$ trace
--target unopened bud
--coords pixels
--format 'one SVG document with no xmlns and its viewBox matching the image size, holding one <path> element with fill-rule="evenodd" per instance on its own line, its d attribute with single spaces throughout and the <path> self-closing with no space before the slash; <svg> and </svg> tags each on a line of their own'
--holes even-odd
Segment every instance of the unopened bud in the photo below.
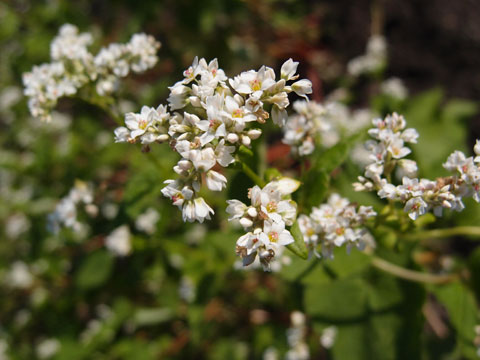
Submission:
<svg viewBox="0 0 480 360">
<path fill-rule="evenodd" d="M 250 137 L 242 135 L 241 140 L 243 145 L 246 146 L 250 146 L 251 142 L 251 141 Z"/>
<path fill-rule="evenodd" d="M 253 224 L 252 220 L 251 220 L 247 218 L 244 217 L 239 220 L 239 221 L 242 226 L 242 227 L 247 228 L 252 226 Z"/>
<path fill-rule="evenodd" d="M 91 217 L 96 217 L 99 211 L 98 207 L 96 205 L 92 204 L 88 204 L 85 206 L 85 210 L 87 214 Z"/>
<path fill-rule="evenodd" d="M 189 160 L 185 160 L 184 158 L 184 160 L 180 160 L 177 164 L 182 170 L 187 170 L 191 169 L 192 165 L 192 164 Z"/>
<path fill-rule="evenodd" d="M 259 138 L 262 133 L 263 132 L 259 129 L 252 129 L 248 131 L 248 137 L 253 140 Z"/>
<path fill-rule="evenodd" d="M 166 141 L 169 139 L 169 135 L 167 134 L 162 134 L 158 136 L 157 141 L 161 142 L 165 142 Z"/>
<path fill-rule="evenodd" d="M 250 207 L 247 211 L 247 213 L 250 217 L 254 218 L 257 217 L 258 213 L 256 209 L 254 207 Z"/>
<path fill-rule="evenodd" d="M 239 139 L 238 135 L 234 133 L 231 133 L 227 135 L 227 141 L 231 143 L 236 143 Z"/>
</svg>

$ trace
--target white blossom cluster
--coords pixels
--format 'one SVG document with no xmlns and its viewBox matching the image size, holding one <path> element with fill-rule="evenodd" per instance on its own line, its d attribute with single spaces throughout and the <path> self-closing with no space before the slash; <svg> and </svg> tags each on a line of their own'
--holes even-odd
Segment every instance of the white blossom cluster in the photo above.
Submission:
<svg viewBox="0 0 480 360">
<path fill-rule="evenodd" d="M 113 230 L 105 239 L 105 246 L 114 256 L 121 257 L 127 256 L 131 251 L 132 248 L 131 243 L 131 234 L 128 225 L 123 225 Z"/>
<path fill-rule="evenodd" d="M 70 228 L 77 232 L 82 230 L 82 223 L 77 220 L 77 207 L 81 204 L 85 205 L 85 211 L 88 213 L 94 214 L 98 211 L 97 207 L 93 204 L 93 193 L 91 188 L 85 183 L 81 181 L 76 181 L 75 185 L 65 197 L 60 200 L 53 213 L 49 214 L 48 219 L 48 229 L 53 233 L 59 233 L 61 226 Z"/>
<path fill-rule="evenodd" d="M 306 320 L 305 316 L 302 312 L 298 311 L 293 311 L 290 316 L 291 320 L 291 327 L 287 331 L 287 340 L 289 347 L 289 349 L 285 355 L 285 360 L 306 360 L 310 359 L 310 353 L 308 345 L 306 342 L 307 329 L 306 324 Z"/>
<path fill-rule="evenodd" d="M 129 42 L 125 44 L 110 44 L 107 48 L 102 48 L 96 56 L 88 51 L 88 46 L 92 44 L 93 40 L 91 33 L 79 33 L 77 26 L 66 24 L 60 28 L 59 33 L 53 40 L 50 47 L 51 62 L 42 64 L 38 66 L 34 66 L 31 72 L 23 73 L 24 94 L 29 97 L 29 108 L 32 115 L 43 120 L 50 120 L 52 110 L 55 106 L 59 98 L 76 94 L 78 90 L 86 85 L 91 84 L 99 95 L 107 95 L 113 92 L 118 86 L 119 78 L 127 76 L 130 71 L 137 72 L 142 72 L 154 66 L 158 59 L 156 53 L 160 45 L 153 37 L 142 33 L 133 35 Z"/>
<path fill-rule="evenodd" d="M 389 78 L 383 81 L 380 87 L 381 93 L 394 98 L 401 100 L 405 99 L 408 95 L 408 89 L 400 78 L 394 77 Z"/>
<path fill-rule="evenodd" d="M 334 193 L 329 197 L 328 202 L 317 207 L 313 207 L 309 216 L 301 214 L 298 218 L 298 222 L 307 246 L 318 257 L 333 258 L 333 252 L 335 247 L 340 247 L 345 245 L 348 252 L 353 247 L 363 250 L 368 245 L 373 245 L 373 239 L 371 235 L 364 226 L 368 219 L 376 216 L 376 213 L 371 206 L 362 206 L 358 207 L 339 195 Z M 321 254 L 317 251 L 320 246 Z"/>
<path fill-rule="evenodd" d="M 241 145 L 248 146 L 261 135 L 261 130 L 253 124 L 263 124 L 270 116 L 276 124 L 283 126 L 287 120 L 288 93 L 294 92 L 301 96 L 311 93 L 311 82 L 307 80 L 298 80 L 287 86 L 287 81 L 295 81 L 298 77 L 296 73 L 298 63 L 290 59 L 281 66 L 281 78 L 277 80 L 273 69 L 263 66 L 257 71 L 251 70 L 229 79 L 223 70 L 218 67 L 218 61 L 214 59 L 208 63 L 205 59 L 195 58 L 192 65 L 183 72 L 184 78 L 170 88 L 169 103 L 168 107 L 161 105 L 155 109 L 144 106 L 139 114 L 127 113 L 125 119 L 125 127 L 120 127 L 115 130 L 116 142 L 124 142 L 148 144 L 169 141 L 170 145 L 182 158 L 174 168 L 179 178 L 165 181 L 167 185 L 161 192 L 182 210 L 184 222 L 203 221 L 210 218 L 214 211 L 198 193 L 204 183 L 210 191 L 220 191 L 226 187 L 227 179 L 213 168 L 226 167 L 235 161 L 235 152 Z M 271 106 L 271 114 L 265 110 L 266 106 Z"/>
<path fill-rule="evenodd" d="M 297 207 L 295 202 L 290 199 L 290 194 L 298 189 L 301 183 L 293 179 L 285 177 L 272 181 L 262 188 L 255 186 L 249 190 L 248 196 L 252 204 L 248 206 L 239 200 L 228 200 L 227 212 L 231 215 L 229 220 L 237 219 L 246 232 L 236 242 L 236 254 L 242 258 L 244 267 L 252 264 L 258 254 L 259 258 L 264 270 L 269 271 L 271 262 L 280 252 L 280 248 L 294 242 L 294 238 L 286 226 L 292 226 L 296 218 Z"/>
<path fill-rule="evenodd" d="M 347 106 L 339 102 L 329 102 L 323 104 L 313 101 L 296 101 L 293 105 L 295 112 L 288 119 L 284 128 L 284 134 L 283 143 L 290 145 L 293 153 L 300 156 L 305 156 L 311 154 L 314 150 L 316 144 L 321 144 L 324 148 L 328 148 L 338 143 L 342 136 L 348 136 L 367 126 L 371 118 L 371 111 L 364 109 L 350 111 Z"/>
<path fill-rule="evenodd" d="M 418 179 L 416 175 L 418 166 L 415 161 L 404 159 L 411 151 L 404 143 L 416 143 L 419 135 L 415 129 L 405 129 L 407 123 L 403 117 L 395 113 L 383 119 L 373 119 L 374 127 L 368 131 L 375 140 L 367 141 L 366 146 L 370 153 L 370 162 L 366 167 L 364 176 L 359 176 L 359 182 L 353 184 L 356 191 L 376 191 L 379 197 L 404 203 L 404 210 L 413 221 L 431 209 L 436 216 L 441 216 L 444 208 L 460 211 L 465 208 L 461 198 L 471 196 L 478 202 L 480 198 L 479 194 L 480 186 L 480 143 L 478 139 L 474 149 L 476 157 L 466 157 L 462 151 L 451 153 L 443 167 L 454 174 L 449 177 L 439 178 L 434 181 L 427 179 Z M 391 174 L 398 169 L 403 176 L 401 185 L 395 185 L 391 183 Z"/>
<path fill-rule="evenodd" d="M 385 64 L 387 59 L 387 46 L 386 41 L 384 37 L 380 35 L 374 35 L 369 38 L 367 45 L 365 54 L 356 57 L 349 61 L 347 65 L 347 69 L 348 73 L 354 76 L 371 73 L 377 71 L 382 68 Z"/>
</svg>

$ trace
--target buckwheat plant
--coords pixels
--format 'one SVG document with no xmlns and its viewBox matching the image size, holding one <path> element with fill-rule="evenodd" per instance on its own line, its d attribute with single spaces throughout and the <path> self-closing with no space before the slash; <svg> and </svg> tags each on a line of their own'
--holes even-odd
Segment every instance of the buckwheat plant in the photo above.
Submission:
<svg viewBox="0 0 480 360">
<path fill-rule="evenodd" d="M 419 135 L 415 129 L 405 129 L 406 122 L 403 116 L 394 113 L 383 119 L 373 119 L 374 127 L 367 132 L 376 140 L 369 140 L 365 145 L 370 152 L 370 164 L 366 165 L 365 173 L 354 186 L 357 191 L 375 191 L 380 198 L 402 203 L 405 211 L 412 220 L 416 220 L 420 216 L 431 210 L 438 216 L 442 216 L 443 209 L 450 209 L 461 212 L 465 207 L 462 200 L 465 197 L 473 197 L 475 201 L 479 202 L 480 178 L 480 169 L 478 165 L 480 161 L 480 143 L 478 139 L 474 149 L 476 157 L 466 157 L 462 151 L 454 151 L 442 166 L 453 175 L 432 180 L 416 178 L 418 168 L 416 162 L 404 158 L 412 152 L 405 143 L 416 143 Z M 403 174 L 401 186 L 392 184 L 392 174 L 396 170 Z"/>
<path fill-rule="evenodd" d="M 24 94 L 29 97 L 28 105 L 32 116 L 48 121 L 51 119 L 51 112 L 61 97 L 71 97 L 76 95 L 96 104 L 104 106 L 108 97 L 118 88 L 120 78 L 126 77 L 130 72 L 139 73 L 143 72 L 154 66 L 158 60 L 156 53 L 160 45 L 154 38 L 145 34 L 135 34 L 127 44 L 114 43 L 102 49 L 95 55 L 89 52 L 88 47 L 94 42 L 91 33 L 80 33 L 76 26 L 67 23 L 60 28 L 59 33 L 50 45 L 51 62 L 32 67 L 33 71 L 23 74 Z"/>
<path fill-rule="evenodd" d="M 249 205 L 237 200 L 228 200 L 227 212 L 246 232 L 237 239 L 236 252 L 245 267 L 257 261 L 268 271 L 286 247 L 304 258 L 309 250 L 319 258 L 333 258 L 335 247 L 374 249 L 375 242 L 370 230 L 378 214 L 369 206 L 358 205 L 333 192 L 326 203 L 314 204 L 309 214 L 292 199 L 292 194 L 303 185 L 301 181 L 277 173 L 265 181 L 242 160 L 242 154 L 251 152 L 252 142 L 261 137 L 265 123 L 270 120 L 284 131 L 283 141 L 302 162 L 318 148 L 320 152 L 332 147 L 343 139 L 362 130 L 373 116 L 369 110 L 352 111 L 344 104 L 334 101 L 320 103 L 308 100 L 307 95 L 312 92 L 312 83 L 306 79 L 298 80 L 297 69 L 299 64 L 290 59 L 283 64 L 278 78 L 272 68 L 265 66 L 230 77 L 219 66 L 217 59 L 208 62 L 197 57 L 183 73 L 183 78 L 171 86 L 167 102 L 156 107 L 143 106 L 139 113 L 130 112 L 125 115 L 124 125 L 115 129 L 115 142 L 140 143 L 145 151 L 155 144 L 165 143 L 180 157 L 173 169 L 178 177 L 166 180 L 161 193 L 181 210 L 183 221 L 189 222 L 210 220 L 215 211 L 200 194 L 203 188 L 216 192 L 224 190 L 228 181 L 222 168 L 235 167 L 250 177 L 256 185 L 248 190 Z M 465 207 L 461 198 L 470 197 L 480 201 L 480 142 L 474 146 L 476 157 L 468 157 L 458 150 L 449 156 L 443 167 L 453 174 L 434 180 L 416 178 L 418 168 L 415 161 L 406 158 L 411 152 L 408 144 L 417 142 L 419 135 L 415 129 L 407 127 L 403 116 L 394 113 L 382 119 L 376 118 L 368 133 L 373 139 L 364 144 L 369 154 L 364 174 L 353 185 L 356 191 L 374 191 L 382 199 L 387 199 L 390 211 L 396 202 L 401 203 L 409 218 L 415 220 L 430 210 L 440 217 L 444 208 L 460 211 Z M 136 33 L 127 44 L 111 44 L 94 55 L 87 50 L 93 41 L 91 34 L 79 32 L 74 25 L 65 24 L 52 42 L 50 51 L 53 62 L 34 67 L 32 71 L 24 75 L 25 93 L 29 98 L 29 107 L 33 116 L 47 120 L 60 97 L 76 95 L 110 112 L 111 95 L 118 87 L 119 79 L 133 72 L 143 72 L 154 66 L 158 59 L 156 53 L 160 45 L 153 37 Z M 92 207 L 92 194 L 79 184 L 68 196 L 61 200 L 50 218 L 50 226 L 55 232 L 62 226 L 77 228 L 76 205 L 82 202 Z M 373 71 L 385 62 L 385 45 L 382 38 L 372 38 L 362 61 L 362 71 L 356 71 L 358 59 L 349 64 L 351 72 Z M 307 99 L 293 103 L 294 114 L 288 115 L 289 96 L 292 92 Z M 393 175 L 401 176 L 402 184 L 394 184 Z M 120 251 L 123 256 L 131 250 L 128 245 Z"/>
</svg>

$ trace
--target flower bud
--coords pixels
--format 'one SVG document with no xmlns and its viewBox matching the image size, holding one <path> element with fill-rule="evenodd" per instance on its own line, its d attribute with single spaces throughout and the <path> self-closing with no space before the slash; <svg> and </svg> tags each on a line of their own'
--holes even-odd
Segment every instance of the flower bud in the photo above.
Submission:
<svg viewBox="0 0 480 360">
<path fill-rule="evenodd" d="M 243 145 L 246 146 L 250 146 L 251 142 L 251 139 L 247 136 L 242 135 L 241 140 Z"/>
<path fill-rule="evenodd" d="M 254 140 L 258 138 L 259 138 L 262 133 L 263 132 L 259 129 L 250 129 L 247 134 L 250 139 Z"/>
<path fill-rule="evenodd" d="M 227 141 L 231 143 L 236 143 L 239 139 L 238 135 L 234 133 L 231 133 L 227 135 Z"/>
<path fill-rule="evenodd" d="M 298 95 L 307 98 L 306 94 L 311 94 L 312 92 L 312 82 L 306 79 L 302 79 L 292 84 L 292 90 Z"/>
<path fill-rule="evenodd" d="M 247 213 L 249 216 L 253 218 L 257 217 L 258 214 L 256 209 L 254 207 L 250 207 L 247 211 Z"/>
<path fill-rule="evenodd" d="M 165 142 L 166 141 L 169 139 L 169 135 L 167 134 L 162 134 L 158 136 L 157 141 L 161 142 Z"/>
<path fill-rule="evenodd" d="M 251 227 L 253 225 L 253 221 L 245 217 L 244 217 L 239 220 L 239 221 L 242 226 L 242 227 L 247 228 Z"/>
<path fill-rule="evenodd" d="M 180 160 L 177 164 L 182 170 L 187 170 L 191 169 L 192 165 L 192 163 L 188 160 L 182 159 L 184 160 Z"/>
</svg>

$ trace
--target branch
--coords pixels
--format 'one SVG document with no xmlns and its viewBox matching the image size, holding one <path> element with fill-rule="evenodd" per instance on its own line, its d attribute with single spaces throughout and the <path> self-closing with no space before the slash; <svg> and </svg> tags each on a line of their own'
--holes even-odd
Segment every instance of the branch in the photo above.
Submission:
<svg viewBox="0 0 480 360">
<path fill-rule="evenodd" d="M 480 227 L 472 226 L 460 226 L 456 227 L 442 229 L 438 229 L 422 231 L 410 234 L 406 234 L 402 235 L 404 238 L 412 240 L 418 240 L 430 238 L 443 238 L 460 235 L 465 236 L 472 236 L 479 240 L 480 240 Z"/>
<path fill-rule="evenodd" d="M 377 257 L 374 256 L 373 255 L 371 265 L 381 270 L 403 279 L 411 281 L 424 283 L 435 284 L 444 284 L 458 279 L 457 274 L 438 275 L 421 272 L 403 268 L 399 266 Z"/>
</svg>

